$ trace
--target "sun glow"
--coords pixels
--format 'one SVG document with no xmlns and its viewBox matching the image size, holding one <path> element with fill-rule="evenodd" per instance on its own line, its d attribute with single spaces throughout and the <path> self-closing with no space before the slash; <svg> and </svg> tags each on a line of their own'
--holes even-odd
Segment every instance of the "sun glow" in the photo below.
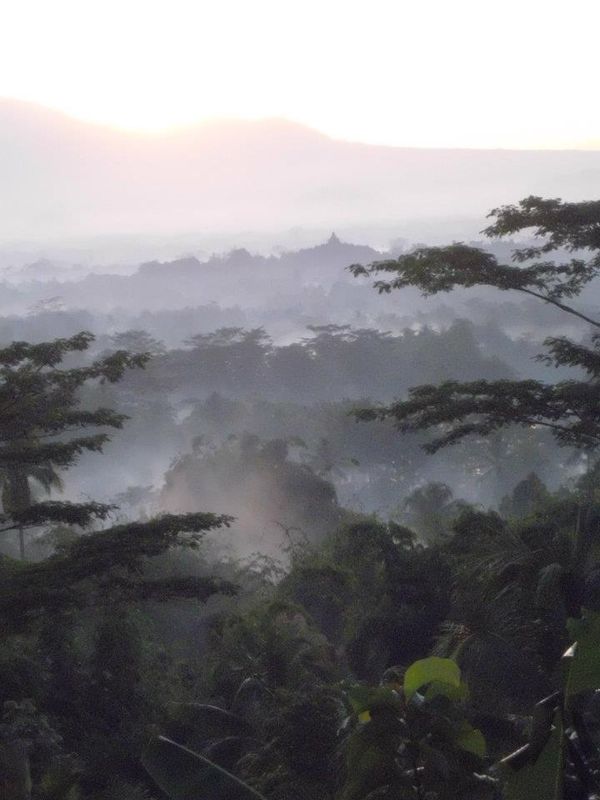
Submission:
<svg viewBox="0 0 600 800">
<path fill-rule="evenodd" d="M 600 15 L 597 0 L 575 0 L 567 5 L 546 0 L 508 1 L 500 5 L 478 0 L 422 0 L 418 3 L 401 0 L 302 0 L 170 0 L 22 0 L 4 7 L 0 37 L 0 95 L 28 100 L 57 108 L 79 118 L 139 131 L 159 131 L 217 117 L 284 117 L 310 125 L 336 137 L 383 144 L 474 147 L 562 147 L 597 142 L 600 135 L 600 107 L 596 102 L 596 36 Z"/>
</svg>

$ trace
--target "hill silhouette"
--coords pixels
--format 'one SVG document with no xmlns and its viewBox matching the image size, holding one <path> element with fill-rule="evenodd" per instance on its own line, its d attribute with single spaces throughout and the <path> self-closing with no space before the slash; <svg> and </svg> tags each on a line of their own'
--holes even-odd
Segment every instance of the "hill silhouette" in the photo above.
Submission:
<svg viewBox="0 0 600 800">
<path fill-rule="evenodd" d="M 190 305 L 217 302 L 229 304 L 264 305 L 277 296 L 292 295 L 303 287 L 318 286 L 328 291 L 336 281 L 351 281 L 346 269 L 349 263 L 367 263 L 381 256 L 380 252 L 370 247 L 343 242 L 333 233 L 326 242 L 315 246 L 268 256 L 252 253 L 242 248 L 201 260 L 193 256 L 167 261 L 153 261 L 141 264 L 132 275 L 92 273 L 80 278 L 35 280 L 36 262 L 23 272 L 25 280 L 17 286 L 2 285 L 3 291 L 0 300 L 0 313 L 22 312 L 41 302 L 47 305 L 50 300 L 59 301 L 61 307 L 90 309 L 107 311 L 116 307 L 132 309 L 184 308 Z"/>
<path fill-rule="evenodd" d="M 440 150 L 375 146 L 334 140 L 304 126 L 282 120 L 214 122 L 158 135 L 135 134 L 75 120 L 60 113 L 18 101 L 0 99 L 0 239 L 94 235 L 114 233 L 169 234 L 186 231 L 274 229 L 297 225 L 330 227 L 462 215 L 480 216 L 493 206 L 531 193 L 575 199 L 594 194 L 600 174 L 600 151 Z"/>
</svg>

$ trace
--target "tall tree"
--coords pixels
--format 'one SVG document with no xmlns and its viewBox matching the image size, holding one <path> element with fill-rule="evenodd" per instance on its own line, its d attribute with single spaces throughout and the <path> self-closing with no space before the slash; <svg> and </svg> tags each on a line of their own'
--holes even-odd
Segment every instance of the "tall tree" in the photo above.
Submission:
<svg viewBox="0 0 600 800">
<path fill-rule="evenodd" d="M 68 367 L 63 363 L 88 349 L 94 338 L 91 333 L 83 332 L 72 337 L 39 344 L 15 342 L 0 351 L 0 479 L 3 487 L 2 496 L 3 514 L 0 531 L 20 530 L 21 558 L 24 554 L 23 529 L 50 522 L 89 522 L 95 516 L 105 517 L 110 509 L 99 504 L 79 504 L 52 502 L 36 503 L 32 490 L 32 480 L 47 490 L 60 485 L 59 472 L 74 465 L 84 451 L 100 451 L 109 438 L 105 428 L 120 428 L 127 417 L 110 409 L 102 408 L 87 410 L 79 406 L 79 389 L 90 380 L 117 382 L 128 368 L 142 367 L 149 357 L 144 354 L 132 354 L 121 350 L 88 364 Z"/>
<path fill-rule="evenodd" d="M 92 522 L 106 520 L 114 507 L 93 501 L 81 503 L 55 501 L 35 502 L 29 481 L 36 480 L 46 487 L 56 484 L 60 472 L 73 466 L 84 451 L 100 452 L 109 437 L 105 429 L 121 428 L 127 416 L 108 408 L 86 409 L 79 405 L 79 390 L 89 381 L 118 381 L 128 369 L 145 366 L 148 355 L 118 351 L 86 364 L 81 356 L 94 340 L 92 334 L 84 332 L 72 337 L 39 344 L 15 342 L 0 351 L 0 477 L 4 481 L 3 512 L 0 516 L 0 534 L 59 523 L 80 527 L 82 533 Z M 167 599 L 176 595 L 205 597 L 218 590 L 232 591 L 232 587 L 207 579 L 171 579 L 164 581 L 143 581 L 143 558 L 158 555 L 173 546 L 196 546 L 202 533 L 229 524 L 228 516 L 197 513 L 181 515 L 165 515 L 146 522 L 111 527 L 82 536 L 51 558 L 36 564 L 18 565 L 8 560 L 1 561 L 0 626 L 5 632 L 20 629 L 44 609 L 79 605 L 83 602 L 93 602 L 106 590 L 128 597 Z"/>
<path fill-rule="evenodd" d="M 571 203 L 531 196 L 515 204 L 494 209 L 490 215 L 496 220 L 484 232 L 489 237 L 501 237 L 533 230 L 533 244 L 514 249 L 512 264 L 500 264 L 494 255 L 479 248 L 459 243 L 444 247 L 422 247 L 399 258 L 349 267 L 355 276 L 379 276 L 374 285 L 378 291 L 387 293 L 410 286 L 419 288 L 425 296 L 460 288 L 488 286 L 504 291 L 515 291 L 537 299 L 591 326 L 593 330 L 590 346 L 576 342 L 563 335 L 545 339 L 546 352 L 538 357 L 549 365 L 576 367 L 587 375 L 587 380 L 573 379 L 551 384 L 536 380 L 479 380 L 468 382 L 446 381 L 438 385 L 425 385 L 410 389 L 408 398 L 388 405 L 360 409 L 357 414 L 360 419 L 393 419 L 403 432 L 433 429 L 436 435 L 425 447 L 432 452 L 472 434 L 486 435 L 512 424 L 549 429 L 561 444 L 592 448 L 600 445 L 600 381 L 600 321 L 569 302 L 600 274 L 600 201 Z"/>
</svg>

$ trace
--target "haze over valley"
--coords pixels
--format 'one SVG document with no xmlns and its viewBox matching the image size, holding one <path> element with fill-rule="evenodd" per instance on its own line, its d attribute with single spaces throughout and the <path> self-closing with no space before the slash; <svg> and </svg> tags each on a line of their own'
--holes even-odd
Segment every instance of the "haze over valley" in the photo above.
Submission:
<svg viewBox="0 0 600 800">
<path fill-rule="evenodd" d="M 598 6 L 590 0 L 559 4 L 508 0 L 500 7 L 470 0 L 373 1 L 119 0 L 20 0 L 3 13 L 0 54 L 0 800 L 599 800 L 600 776 L 600 112 L 596 97 Z"/>
</svg>

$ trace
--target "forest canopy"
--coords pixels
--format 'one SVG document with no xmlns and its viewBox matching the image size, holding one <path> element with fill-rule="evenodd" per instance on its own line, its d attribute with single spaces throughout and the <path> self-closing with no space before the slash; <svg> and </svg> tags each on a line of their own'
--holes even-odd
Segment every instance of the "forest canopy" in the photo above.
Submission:
<svg viewBox="0 0 600 800">
<path fill-rule="evenodd" d="M 394 329 L 312 321 L 295 341 L 276 341 L 264 327 L 223 326 L 196 333 L 174 348 L 139 326 L 97 337 L 87 331 L 38 343 L 12 341 L 0 349 L 0 480 L 2 484 L 2 546 L 0 560 L 0 799 L 5 800 L 175 800 L 249 798 L 272 800 L 370 800 L 382 796 L 414 800 L 591 799 L 600 792 L 600 660 L 600 568 L 597 537 L 600 518 L 598 383 L 600 333 L 587 296 L 600 269 L 600 205 L 531 198 L 493 210 L 488 238 L 519 237 L 511 261 L 472 243 L 404 249 L 393 257 L 349 268 L 385 295 L 418 290 L 426 295 L 483 287 L 532 298 L 575 326 L 539 341 L 461 318 Z M 151 476 L 155 467 L 161 480 L 127 484 L 125 475 Z M 78 482 L 99 489 L 95 496 L 68 488 Z M 529 319 L 529 305 L 511 307 L 514 315 Z"/>
</svg>

